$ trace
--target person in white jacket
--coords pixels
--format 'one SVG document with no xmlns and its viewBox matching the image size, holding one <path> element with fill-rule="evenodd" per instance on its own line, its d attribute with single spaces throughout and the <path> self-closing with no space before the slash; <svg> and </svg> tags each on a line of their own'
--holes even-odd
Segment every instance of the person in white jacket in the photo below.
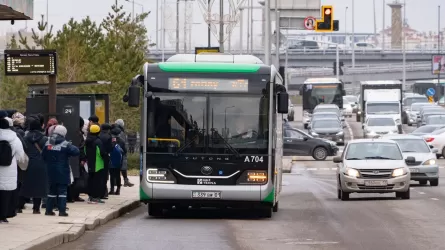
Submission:
<svg viewBox="0 0 445 250">
<path fill-rule="evenodd" d="M 15 132 L 10 129 L 9 122 L 0 113 L 0 141 L 6 141 L 10 143 L 12 154 L 12 161 L 11 165 L 7 166 L 0 166 L 0 223 L 8 223 L 7 218 L 11 218 L 16 215 L 15 211 L 16 205 L 14 201 L 14 192 L 17 188 L 17 184 L 18 164 L 26 164 L 27 158 L 22 143 Z"/>
</svg>

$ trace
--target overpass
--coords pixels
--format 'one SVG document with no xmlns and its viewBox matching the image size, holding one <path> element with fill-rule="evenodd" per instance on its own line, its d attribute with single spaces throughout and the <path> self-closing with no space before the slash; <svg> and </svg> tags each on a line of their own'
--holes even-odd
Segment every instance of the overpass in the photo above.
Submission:
<svg viewBox="0 0 445 250">
<path fill-rule="evenodd" d="M 287 49 L 288 67 L 331 67 L 336 60 L 336 49 Z M 355 49 L 355 57 L 356 65 L 381 64 L 401 63 L 403 59 L 403 51 L 399 49 Z M 426 63 L 431 63 L 432 55 L 438 54 L 437 50 L 418 49 L 420 50 L 406 49 L 406 62 L 411 63 L 417 63 L 421 62 Z M 339 52 L 340 61 L 343 61 L 345 65 L 350 65 L 352 62 L 352 50 L 348 49 L 341 49 Z M 162 50 L 152 50 L 146 54 L 146 59 L 158 62 L 162 61 Z M 243 51 L 232 50 L 227 53 L 236 54 L 251 54 L 256 56 L 263 60 L 264 58 L 264 51 L 260 50 L 255 50 L 250 53 Z M 285 65 L 286 50 L 280 50 L 280 65 Z M 173 50 L 164 50 L 164 56 L 165 60 L 177 53 Z M 445 54 L 445 47 L 441 52 Z"/>
</svg>

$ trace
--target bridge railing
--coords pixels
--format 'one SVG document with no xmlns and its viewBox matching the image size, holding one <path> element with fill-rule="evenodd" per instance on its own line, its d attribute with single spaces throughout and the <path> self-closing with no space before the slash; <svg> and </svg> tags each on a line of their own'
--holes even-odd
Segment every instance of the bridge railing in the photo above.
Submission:
<svg viewBox="0 0 445 250">
<path fill-rule="evenodd" d="M 373 73 L 398 72 L 403 72 L 403 64 L 401 63 L 399 64 L 384 64 L 358 65 L 354 68 L 347 66 L 343 67 L 343 73 L 346 75 L 358 74 Z M 333 68 L 298 68 L 296 69 L 291 69 L 289 73 L 292 76 L 329 76 L 333 75 Z M 405 64 L 406 71 L 420 71 L 431 70 L 431 63 L 415 62 Z"/>
</svg>

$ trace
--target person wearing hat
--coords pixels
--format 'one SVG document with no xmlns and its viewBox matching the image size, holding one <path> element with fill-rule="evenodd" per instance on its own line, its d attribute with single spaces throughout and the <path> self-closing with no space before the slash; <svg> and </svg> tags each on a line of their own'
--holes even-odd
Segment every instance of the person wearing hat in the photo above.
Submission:
<svg viewBox="0 0 445 250">
<path fill-rule="evenodd" d="M 122 176 L 124 180 L 124 187 L 130 187 L 135 186 L 129 180 L 127 172 L 128 168 L 128 164 L 127 155 L 124 155 L 121 171 Z M 128 140 L 124 127 L 125 127 L 125 123 L 124 123 L 123 119 L 118 119 L 115 121 L 115 125 L 118 126 L 121 131 L 121 132 L 119 135 L 120 138 L 124 141 L 125 145 L 127 144 Z"/>
<path fill-rule="evenodd" d="M 45 215 L 54 216 L 53 208 L 56 203 L 59 211 L 59 216 L 68 216 L 66 209 L 68 187 L 71 183 L 69 158 L 72 157 L 79 156 L 80 152 L 78 148 L 66 140 L 67 129 L 62 125 L 56 125 L 50 139 L 48 139 L 42 151 L 43 160 L 46 162 L 47 166 L 49 185 L 49 193 L 47 199 Z"/>
<path fill-rule="evenodd" d="M 89 127 L 94 124 L 97 125 L 101 126 L 99 124 L 99 118 L 95 115 L 93 115 L 89 117 L 88 120 L 89 121 L 88 126 Z"/>
<path fill-rule="evenodd" d="M 107 154 L 102 142 L 99 136 L 101 130 L 99 126 L 95 124 L 92 124 L 89 129 L 89 132 L 85 141 L 85 149 L 86 157 L 88 168 L 88 174 L 89 203 L 92 204 L 100 203 L 104 203 L 101 199 L 104 184 L 104 160 Z"/>
<path fill-rule="evenodd" d="M 109 177 L 109 166 L 110 158 L 109 156 L 113 149 L 112 139 L 111 132 L 111 125 L 107 123 L 105 123 L 101 125 L 101 130 L 99 136 L 100 140 L 101 140 L 103 145 L 106 152 L 106 154 L 104 158 L 104 171 L 106 173 L 102 176 L 104 177 L 103 184 L 103 189 L 101 197 L 103 199 L 108 199 L 108 193 L 107 184 Z"/>
</svg>

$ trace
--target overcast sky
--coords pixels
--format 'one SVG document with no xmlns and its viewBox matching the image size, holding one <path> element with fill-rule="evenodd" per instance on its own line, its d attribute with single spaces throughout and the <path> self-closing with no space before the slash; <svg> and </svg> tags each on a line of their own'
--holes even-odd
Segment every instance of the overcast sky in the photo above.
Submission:
<svg viewBox="0 0 445 250">
<path fill-rule="evenodd" d="M 36 27 L 37 20 L 40 20 L 40 14 L 46 14 L 46 2 L 49 1 L 49 21 L 56 29 L 60 29 L 63 24 L 71 17 L 79 20 L 89 15 L 95 21 L 99 22 L 106 16 L 115 0 L 35 0 L 34 15 L 34 21 L 27 21 L 28 29 Z M 442 2 L 441 15 L 442 13 L 441 28 L 445 27 L 445 0 L 406 0 L 407 6 L 407 12 L 406 16 L 411 27 L 420 31 L 437 31 L 438 15 L 438 10 L 437 6 Z M 373 15 L 373 0 L 355 0 L 355 32 L 373 32 L 374 28 Z M 345 10 L 348 5 L 347 18 L 348 27 L 346 31 L 351 32 L 352 15 L 351 0 L 321 0 L 322 4 L 329 4 L 334 6 L 335 19 L 340 20 L 340 31 L 344 31 Z M 201 35 L 207 31 L 203 21 L 202 14 L 196 2 L 193 9 L 193 23 L 203 23 L 193 25 L 192 36 L 193 46 L 206 46 L 206 35 Z M 156 31 L 156 0 L 136 0 L 135 12 L 139 13 L 143 10 L 139 4 L 142 4 L 146 12 L 150 10 L 151 13 L 145 23 L 149 32 L 149 36 L 155 41 Z M 25 21 L 17 21 L 13 27 L 9 22 L 2 22 L 0 25 L 0 32 L 3 34 L 7 32 L 25 28 Z M 382 26 L 383 12 L 383 0 L 375 0 L 376 4 L 377 30 L 381 30 Z M 119 0 L 119 4 L 123 6 L 130 14 L 132 10 L 132 3 L 123 0 Z M 390 9 L 388 6 L 385 10 L 387 27 L 390 25 Z M 260 31 L 261 27 L 259 22 L 255 22 L 255 33 Z M 170 18 L 166 24 L 174 27 L 174 18 Z M 255 19 L 260 19 L 261 17 L 259 10 L 255 10 Z M 239 32 L 236 28 L 233 33 L 233 39 L 237 39 Z M 216 14 L 219 2 L 220 1 L 216 0 L 214 5 Z M 174 7 L 174 0 L 166 0 Z M 394 0 L 386 0 L 386 2 L 391 2 Z M 254 0 L 255 5 L 258 0 Z M 227 4 L 228 0 L 224 0 Z"/>
</svg>

